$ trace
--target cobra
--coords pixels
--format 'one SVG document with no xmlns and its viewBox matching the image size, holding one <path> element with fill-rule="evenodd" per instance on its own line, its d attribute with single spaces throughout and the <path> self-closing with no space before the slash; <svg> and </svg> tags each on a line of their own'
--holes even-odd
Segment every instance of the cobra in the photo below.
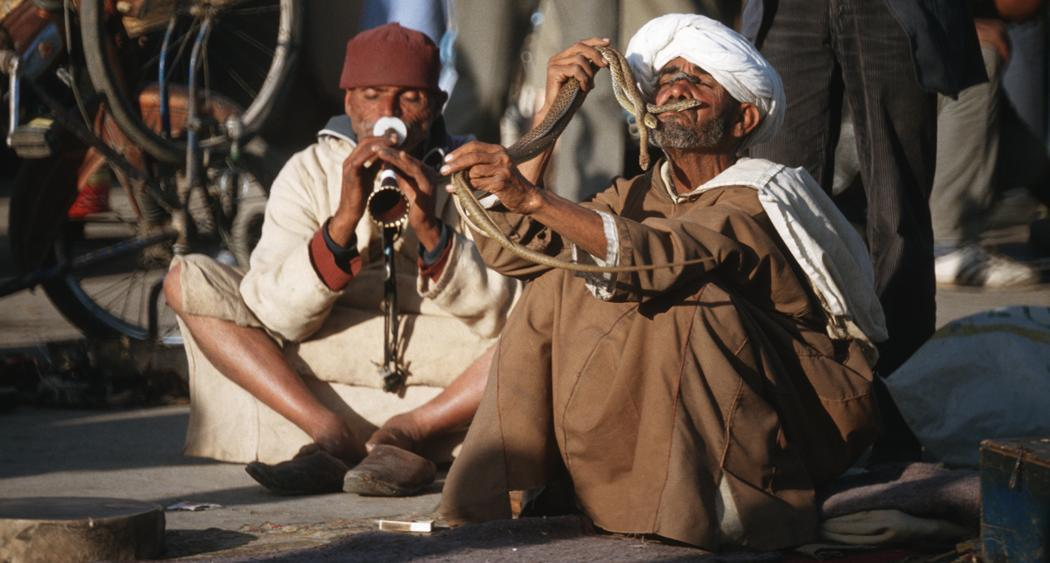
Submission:
<svg viewBox="0 0 1050 563">
<path fill-rule="evenodd" d="M 452 175 L 453 196 L 461 215 L 470 228 L 481 235 L 492 239 L 509 252 L 537 264 L 583 273 L 614 273 L 647 271 L 665 268 L 679 267 L 713 261 L 712 256 L 671 263 L 627 266 L 602 266 L 565 261 L 527 248 L 511 240 L 495 223 L 484 207 L 477 201 L 465 170 Z M 629 65 L 623 55 L 610 47 L 595 47 L 608 64 L 614 94 L 619 104 L 637 120 L 640 139 L 639 163 L 643 170 L 649 168 L 648 141 L 649 130 L 657 127 L 656 115 L 664 112 L 688 110 L 701 104 L 696 100 L 685 100 L 657 106 L 645 102 L 637 86 Z M 571 78 L 561 86 L 545 119 L 506 150 L 516 164 L 531 160 L 552 145 L 567 125 L 583 101 L 578 80 Z"/>
</svg>

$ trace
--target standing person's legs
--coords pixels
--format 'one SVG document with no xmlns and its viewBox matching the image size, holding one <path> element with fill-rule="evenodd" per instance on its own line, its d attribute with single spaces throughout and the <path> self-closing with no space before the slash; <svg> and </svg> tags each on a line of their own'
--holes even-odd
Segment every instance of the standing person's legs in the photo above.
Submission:
<svg viewBox="0 0 1050 563">
<path fill-rule="evenodd" d="M 833 41 L 841 62 L 846 96 L 849 100 L 856 130 L 862 177 L 868 204 L 866 233 L 874 265 L 876 289 L 884 308 L 890 339 L 880 346 L 880 372 L 886 377 L 909 357 L 934 331 L 935 315 L 932 227 L 928 201 L 933 182 L 936 153 L 936 99 L 934 94 L 923 91 L 917 82 L 909 39 L 883 2 L 843 1 L 839 5 L 841 9 L 832 20 Z"/>
<path fill-rule="evenodd" d="M 392 22 L 396 22 L 405 27 L 419 31 L 427 35 L 436 43 L 440 43 L 446 30 L 446 15 L 443 6 L 443 2 L 432 0 L 366 0 L 363 4 L 360 25 L 361 29 L 368 29 Z"/>
<path fill-rule="evenodd" d="M 1022 118 L 1009 100 L 1001 95 L 998 106 L 999 112 L 1000 142 L 999 159 L 996 171 L 996 190 L 1001 191 L 1024 186 L 1034 198 L 1044 205 L 1050 207 L 1050 155 L 1047 151 L 1047 146 Z"/>
<path fill-rule="evenodd" d="M 886 378 L 931 336 L 935 327 L 935 289 L 932 227 L 928 199 L 932 187 L 936 154 L 936 96 L 922 90 L 917 82 L 909 40 L 883 2 L 841 1 L 832 22 L 832 40 L 841 61 L 845 91 L 855 124 L 861 172 L 867 203 L 867 241 L 873 260 L 876 289 L 884 310 L 889 339 L 879 345 L 879 375 Z M 876 386 L 884 421 L 884 436 L 876 446 L 875 459 L 916 459 L 922 449 L 882 384 Z"/>
<path fill-rule="evenodd" d="M 560 195 L 574 201 L 582 201 L 608 186 L 610 178 L 622 175 L 627 133 L 622 111 L 613 94 L 609 76 L 604 73 L 594 81 L 596 85 L 560 137 L 552 188 Z M 619 28 L 620 0 L 576 0 L 572 2 L 547 2 L 545 17 L 555 20 L 560 32 L 560 49 L 565 48 L 578 41 L 592 37 L 601 37 L 616 40 Z"/>
<path fill-rule="evenodd" d="M 787 103 L 782 126 L 772 139 L 749 149 L 749 155 L 793 167 L 804 166 L 830 194 L 836 135 L 840 125 L 837 115 L 840 111 L 841 99 L 834 91 L 839 88 L 838 70 L 831 47 L 827 44 L 828 26 L 828 4 L 826 0 L 781 0 L 768 31 L 760 41 L 761 52 L 776 69 L 783 81 Z"/>
<path fill-rule="evenodd" d="M 448 129 L 451 133 L 461 135 L 474 135 L 482 141 L 496 144 L 500 141 L 499 123 L 507 103 L 508 92 L 513 78 L 520 64 L 521 47 L 525 37 L 531 28 L 530 19 L 538 0 L 522 1 L 456 0 L 453 6 L 452 21 L 456 32 L 455 47 L 455 59 L 458 79 L 444 112 Z"/>
<path fill-rule="evenodd" d="M 954 99 L 938 95 L 936 170 L 929 204 L 930 208 L 935 242 L 939 245 L 954 246 L 977 242 L 994 200 L 994 178 L 999 147 L 999 107 L 1000 93 L 998 56 L 993 48 L 983 47 L 982 52 L 989 81 L 966 88 Z"/>
<path fill-rule="evenodd" d="M 1003 127 L 1008 107 L 1002 95 L 1000 79 L 1001 61 L 995 48 L 984 44 L 981 51 L 989 81 L 966 88 L 954 99 L 938 95 L 936 170 L 930 204 L 936 250 L 935 271 L 937 283 L 991 287 L 1021 286 L 1036 283 L 1039 278 L 1038 272 L 1026 264 L 990 252 L 981 246 L 980 238 L 994 209 L 998 190 L 1003 184 L 1024 185 L 1026 182 L 1013 183 L 1021 171 L 1028 173 L 1039 168 L 1039 152 L 1046 163 L 1045 151 L 1039 142 L 1036 154 L 1007 143 L 1014 135 Z M 1002 166 L 1016 155 L 1028 157 L 1012 165 Z"/>
</svg>

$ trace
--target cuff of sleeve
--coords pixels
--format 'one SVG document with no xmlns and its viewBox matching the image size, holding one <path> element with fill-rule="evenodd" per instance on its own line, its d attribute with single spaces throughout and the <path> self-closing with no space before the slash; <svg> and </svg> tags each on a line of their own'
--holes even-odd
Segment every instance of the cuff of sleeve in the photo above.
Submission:
<svg viewBox="0 0 1050 563">
<path fill-rule="evenodd" d="M 431 251 L 427 251 L 420 242 L 419 248 L 420 267 L 431 267 L 446 254 L 450 238 L 449 233 L 450 230 L 446 224 L 441 223 L 439 241 L 435 248 Z"/>
<path fill-rule="evenodd" d="M 341 291 L 355 277 L 362 267 L 362 260 L 357 251 L 354 238 L 348 247 L 342 247 L 336 244 L 330 237 L 327 231 L 327 220 L 310 241 L 309 246 L 310 261 L 322 282 L 332 291 Z"/>
<path fill-rule="evenodd" d="M 573 261 L 592 264 L 602 266 L 618 266 L 620 259 L 619 255 L 620 245 L 618 229 L 615 220 L 611 214 L 601 211 L 596 211 L 602 219 L 604 233 L 606 240 L 606 257 L 604 261 L 581 250 L 574 243 L 571 248 Z M 582 273 L 586 287 L 592 295 L 601 300 L 610 300 L 614 295 L 616 273 Z"/>
<path fill-rule="evenodd" d="M 420 252 L 420 256 L 418 266 L 420 274 L 436 282 L 440 277 L 450 256 L 452 247 L 451 241 L 450 230 L 447 226 L 443 225 L 441 237 L 439 244 L 433 252 Z"/>
</svg>

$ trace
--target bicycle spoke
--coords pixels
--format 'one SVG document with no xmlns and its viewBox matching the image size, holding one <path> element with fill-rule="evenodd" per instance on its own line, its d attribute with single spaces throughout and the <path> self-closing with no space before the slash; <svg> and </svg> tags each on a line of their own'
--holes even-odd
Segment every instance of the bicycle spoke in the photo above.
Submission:
<svg viewBox="0 0 1050 563">
<path fill-rule="evenodd" d="M 278 3 L 273 5 L 247 8 L 233 8 L 223 11 L 223 14 L 238 15 L 258 15 L 280 12 L 280 5 Z"/>
<path fill-rule="evenodd" d="M 232 35 L 240 38 L 245 43 L 255 48 L 259 51 L 271 58 L 275 56 L 276 52 L 275 49 L 268 47 L 260 41 L 243 30 L 235 29 L 229 29 L 232 33 Z M 231 28 L 234 26 L 227 26 Z"/>
<path fill-rule="evenodd" d="M 248 42 L 250 47 L 257 47 L 232 32 L 230 26 L 226 26 L 223 33 L 217 35 L 215 39 L 216 43 L 215 50 L 220 53 L 235 53 L 236 55 L 219 61 L 224 67 L 227 78 L 231 72 L 237 71 L 248 85 L 261 86 L 265 81 L 274 55 L 272 50 L 259 50 L 255 48 L 245 48 L 244 44 Z"/>
<path fill-rule="evenodd" d="M 97 291 L 92 291 L 91 293 L 95 301 L 98 301 L 105 296 L 112 295 L 115 290 L 122 288 L 126 278 L 120 278 L 101 289 Z M 85 281 L 91 282 L 90 278 L 80 278 L 81 284 L 82 286 Z M 123 292 L 118 292 L 118 296 Z"/>
<path fill-rule="evenodd" d="M 247 94 L 253 98 L 258 95 L 258 90 L 252 88 L 244 78 L 236 71 L 230 68 L 229 73 L 230 78 Z"/>
<path fill-rule="evenodd" d="M 140 271 L 140 275 L 138 276 L 135 284 L 129 289 L 128 298 L 128 303 L 130 307 L 136 307 L 136 301 L 139 308 L 136 315 L 134 310 L 125 313 L 124 318 L 129 321 L 134 319 L 139 326 L 144 326 L 143 317 L 145 312 L 142 306 L 144 300 L 144 296 L 148 293 L 147 287 L 150 276 L 148 271 Z"/>
<path fill-rule="evenodd" d="M 139 303 L 139 313 L 137 319 L 139 326 L 148 326 L 149 312 L 148 305 L 149 297 L 149 292 L 148 288 L 149 284 L 148 276 L 143 279 L 144 282 L 141 287 Z"/>
<path fill-rule="evenodd" d="M 169 70 L 176 65 L 184 52 L 184 46 L 186 42 L 186 38 L 195 32 L 196 23 L 190 25 L 190 27 L 186 32 L 173 39 L 172 44 L 179 44 L 175 58 L 168 61 Z M 159 59 L 162 54 L 158 48 L 158 53 L 154 55 L 141 66 L 142 70 L 149 70 L 159 63 Z"/>
<path fill-rule="evenodd" d="M 127 293 L 126 291 L 118 291 L 102 305 L 105 310 L 112 310 L 112 306 L 119 301 L 121 297 L 126 297 Z M 128 284 L 128 277 L 119 278 L 119 279 L 114 283 L 122 288 L 126 288 Z M 97 296 L 93 299 L 98 303 L 103 303 Z M 134 271 L 130 276 L 134 276 Z M 113 292 L 107 292 L 108 294 Z"/>
<path fill-rule="evenodd" d="M 122 319 L 128 319 L 127 311 L 130 301 L 130 292 L 126 290 L 123 294 L 124 299 L 121 307 L 119 317 Z M 133 284 L 135 279 L 137 279 L 140 272 L 137 271 L 132 273 L 132 282 L 128 283 L 129 289 Z"/>
</svg>

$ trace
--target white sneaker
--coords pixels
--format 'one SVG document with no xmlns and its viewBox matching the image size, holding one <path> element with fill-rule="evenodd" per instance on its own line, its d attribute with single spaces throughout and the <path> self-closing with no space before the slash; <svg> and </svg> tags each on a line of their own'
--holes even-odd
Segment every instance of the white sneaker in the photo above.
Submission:
<svg viewBox="0 0 1050 563">
<path fill-rule="evenodd" d="M 938 284 L 997 288 L 1029 286 L 1039 283 L 1040 279 L 1039 271 L 1029 265 L 1000 255 L 992 254 L 979 245 L 971 244 L 959 248 L 935 259 L 935 276 Z"/>
</svg>

